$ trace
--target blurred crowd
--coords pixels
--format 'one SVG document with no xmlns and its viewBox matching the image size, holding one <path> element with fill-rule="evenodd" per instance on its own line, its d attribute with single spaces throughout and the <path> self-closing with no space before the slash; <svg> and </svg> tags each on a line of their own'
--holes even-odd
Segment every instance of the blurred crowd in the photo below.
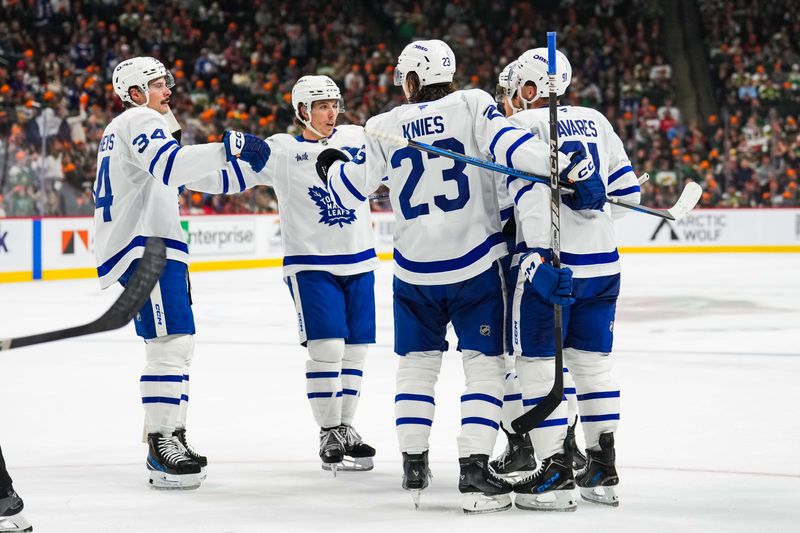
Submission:
<svg viewBox="0 0 800 533">
<path fill-rule="evenodd" d="M 104 126 L 122 109 L 109 82 L 114 67 L 122 58 L 150 54 L 165 62 L 176 78 L 172 107 L 183 128 L 183 142 L 189 144 L 218 140 L 225 129 L 238 129 L 265 137 L 278 132 L 299 133 L 292 124 L 290 90 L 297 78 L 306 73 L 328 74 L 341 86 L 347 109 L 341 122 L 359 124 L 403 101 L 401 90 L 392 86 L 394 57 L 410 39 L 438 37 L 452 45 L 458 61 L 457 84 L 460 88 L 478 87 L 493 92 L 499 70 L 526 49 L 543 45 L 547 29 L 559 30 L 559 46 L 569 56 L 574 74 L 566 102 L 594 107 L 605 113 L 625 142 L 635 170 L 652 174 L 642 201 L 654 206 L 672 203 L 686 178 L 705 185 L 705 206 L 755 206 L 798 205 L 796 182 L 798 85 L 797 11 L 789 9 L 790 0 L 759 5 L 747 0 L 700 0 L 715 83 L 724 112 L 687 125 L 675 103 L 671 64 L 666 60 L 660 0 L 553 1 L 558 15 L 539 14 L 528 0 L 453 0 L 431 3 L 409 0 L 335 2 L 239 0 L 207 3 L 191 0 L 154 3 L 135 1 L 3 0 L 0 13 L 0 216 L 93 214 L 92 187 L 95 174 L 97 144 Z M 275 212 L 277 203 L 270 188 L 258 188 L 241 194 L 223 197 L 185 191 L 179 200 L 185 214 Z"/>
</svg>

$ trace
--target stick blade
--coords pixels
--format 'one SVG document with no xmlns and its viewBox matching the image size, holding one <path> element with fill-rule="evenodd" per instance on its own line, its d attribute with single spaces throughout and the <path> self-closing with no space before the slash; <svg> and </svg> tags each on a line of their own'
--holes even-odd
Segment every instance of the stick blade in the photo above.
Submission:
<svg viewBox="0 0 800 533">
<path fill-rule="evenodd" d="M 702 195 L 702 188 L 697 182 L 688 182 L 679 199 L 673 207 L 667 210 L 668 212 L 675 220 L 679 220 L 687 215 L 698 203 Z"/>
</svg>

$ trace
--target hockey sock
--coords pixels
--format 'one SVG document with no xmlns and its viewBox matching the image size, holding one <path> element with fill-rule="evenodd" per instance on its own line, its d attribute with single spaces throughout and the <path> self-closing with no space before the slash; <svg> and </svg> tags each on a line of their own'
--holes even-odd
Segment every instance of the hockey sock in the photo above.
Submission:
<svg viewBox="0 0 800 533">
<path fill-rule="evenodd" d="M 429 449 L 429 436 L 434 416 L 435 407 L 434 398 L 434 389 L 441 366 L 442 358 L 442 351 L 428 351 L 426 352 L 410 352 L 400 358 L 397 374 L 397 386 L 395 400 L 395 410 L 396 422 L 400 451 L 415 454 L 421 453 Z"/>
<path fill-rule="evenodd" d="M 462 354 L 466 388 L 461 398 L 461 431 L 458 438 L 459 457 L 467 457 L 474 454 L 490 455 L 493 451 L 502 414 L 505 362 L 503 356 L 489 356 L 473 350 L 463 350 Z"/>
<path fill-rule="evenodd" d="M 307 345 L 310 358 L 306 363 L 306 374 L 307 394 L 315 420 L 321 428 L 329 428 L 341 425 L 342 401 L 342 382 L 341 378 L 342 360 L 345 348 L 344 339 L 339 339 L 325 339 L 308 341 Z"/>
<path fill-rule="evenodd" d="M 193 352 L 194 342 L 192 335 L 168 335 L 168 336 L 151 339 L 146 342 L 146 354 L 147 362 L 140 379 L 140 388 L 145 414 L 146 433 L 159 433 L 163 435 L 171 435 L 178 422 L 186 362 Z"/>
<path fill-rule="evenodd" d="M 618 426 L 620 414 L 620 392 L 618 383 L 610 377 L 611 361 L 609 354 L 566 348 L 564 352 L 565 363 L 569 368 L 575 381 L 579 414 L 587 449 L 599 450 L 599 438 L 602 433 L 615 432 Z"/>
<path fill-rule="evenodd" d="M 345 425 L 352 425 L 360 396 L 362 379 L 365 360 L 368 350 L 368 345 L 364 344 L 345 344 L 341 374 L 342 394 L 341 423 Z"/>
<path fill-rule="evenodd" d="M 504 358 L 506 367 L 505 372 L 502 417 L 503 427 L 508 431 L 513 431 L 511 425 L 512 421 L 522 415 L 523 411 L 521 390 L 515 367 L 515 356 L 511 355 L 505 355 Z"/>
<path fill-rule="evenodd" d="M 550 357 L 531 357 L 519 356 L 516 365 L 523 396 L 523 409 L 529 410 L 545 397 L 551 389 L 554 381 L 554 359 Z M 567 402 L 562 401 L 550 415 L 531 432 L 531 439 L 538 459 L 542 460 L 564 451 L 563 444 L 567 429 Z"/>
</svg>

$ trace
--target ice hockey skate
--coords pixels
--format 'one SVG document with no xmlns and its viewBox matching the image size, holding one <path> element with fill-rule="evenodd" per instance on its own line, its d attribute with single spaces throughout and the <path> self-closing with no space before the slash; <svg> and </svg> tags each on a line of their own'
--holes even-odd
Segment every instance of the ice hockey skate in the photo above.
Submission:
<svg viewBox="0 0 800 533">
<path fill-rule="evenodd" d="M 521 481 L 513 487 L 516 494 L 515 503 L 516 507 L 524 510 L 573 512 L 577 507 L 572 491 L 576 487 L 570 458 L 567 453 L 554 455 L 544 460 L 539 470 L 531 476 Z"/>
<path fill-rule="evenodd" d="M 205 481 L 206 477 L 207 457 L 200 454 L 189 445 L 186 439 L 186 428 L 179 428 L 172 434 L 179 439 L 178 440 L 184 448 L 186 454 L 200 465 L 201 469 L 201 475 L 200 477 L 201 481 Z"/>
<path fill-rule="evenodd" d="M 31 524 L 23 517 L 21 513 L 24 507 L 23 501 L 10 486 L 7 490 L 0 492 L 0 533 L 24 533 L 33 531 Z"/>
<path fill-rule="evenodd" d="M 149 433 L 148 438 L 149 451 L 146 464 L 150 474 L 149 482 L 152 488 L 165 490 L 174 489 L 190 490 L 198 488 L 201 483 L 201 465 L 189 456 L 176 436 L 165 437 L 158 433 Z"/>
<path fill-rule="evenodd" d="M 403 451 L 403 475 L 402 488 L 411 492 L 413 502 L 416 509 L 419 509 L 421 491 L 427 487 L 432 476 L 428 464 L 428 451 L 417 454 L 410 454 Z"/>
<path fill-rule="evenodd" d="M 585 455 L 580 450 L 577 445 L 575 433 L 575 427 L 577 424 L 577 416 L 573 424 L 568 426 L 567 433 L 564 443 L 564 447 L 566 452 L 571 455 L 572 459 L 573 470 L 578 471 L 584 468 L 586 465 L 587 460 Z"/>
<path fill-rule="evenodd" d="M 510 433 L 503 428 L 508 440 L 506 447 L 503 453 L 490 462 L 490 468 L 499 476 L 514 482 L 519 480 L 533 473 L 538 468 L 529 434 L 522 435 Z"/>
<path fill-rule="evenodd" d="M 587 450 L 588 460 L 586 467 L 576 474 L 576 482 L 580 489 L 581 497 L 585 500 L 591 502 L 615 507 L 619 506 L 619 500 L 614 488 L 618 484 L 619 480 L 615 466 L 614 433 L 604 433 L 599 437 L 600 451 Z"/>
<path fill-rule="evenodd" d="M 320 433 L 320 449 L 319 454 L 322 461 L 322 469 L 332 471 L 334 476 L 336 476 L 337 471 L 342 469 L 345 451 L 345 438 L 339 431 L 337 426 L 332 428 L 321 428 Z"/>
<path fill-rule="evenodd" d="M 374 468 L 373 458 L 375 454 L 375 449 L 364 442 L 352 426 L 344 425 L 340 425 L 337 430 L 344 440 L 344 456 L 338 469 L 344 471 L 368 471 Z M 332 470 L 331 465 L 323 461 L 322 468 L 325 470 Z"/>
<path fill-rule="evenodd" d="M 462 507 L 464 512 L 468 514 L 497 512 L 509 509 L 512 505 L 510 493 L 513 489 L 513 485 L 504 479 L 494 474 L 489 468 L 489 455 L 473 454 L 468 457 L 459 459 L 460 469 L 459 490 L 462 494 Z"/>
</svg>

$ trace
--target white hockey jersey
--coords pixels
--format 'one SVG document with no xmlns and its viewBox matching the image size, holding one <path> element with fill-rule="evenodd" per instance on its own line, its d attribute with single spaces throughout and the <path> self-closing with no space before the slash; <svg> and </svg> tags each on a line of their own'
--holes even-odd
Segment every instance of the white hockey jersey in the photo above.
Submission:
<svg viewBox="0 0 800 533">
<path fill-rule="evenodd" d="M 592 157 L 606 188 L 607 195 L 621 198 L 638 204 L 640 200 L 640 188 L 622 142 L 607 119 L 599 112 L 589 108 L 573 106 L 558 106 L 558 142 L 560 152 L 571 153 L 582 147 Z M 611 275 L 620 272 L 619 255 L 617 250 L 613 219 L 629 211 L 606 203 L 602 211 L 573 211 L 562 202 L 560 216 L 561 266 L 572 268 L 575 277 L 582 278 Z M 549 249 L 551 245 L 550 204 L 550 189 L 548 185 L 533 184 L 511 179 L 509 187 L 517 207 L 517 252 L 535 248 Z M 520 112 L 509 118 L 512 123 L 533 133 L 539 138 L 549 141 L 549 110 L 545 107 Z"/>
<path fill-rule="evenodd" d="M 222 168 L 226 162 L 224 146 L 220 143 L 182 147 L 171 137 L 169 128 L 163 116 L 156 111 L 145 107 L 127 109 L 105 128 L 99 147 L 97 162 L 98 171 L 94 187 L 95 209 L 95 252 L 98 275 L 102 289 L 112 285 L 125 271 L 133 260 L 141 257 L 147 237 L 156 236 L 164 239 L 167 249 L 167 258 L 188 263 L 188 249 L 179 219 L 178 187 L 207 174 L 210 169 Z"/>
<path fill-rule="evenodd" d="M 390 198 L 396 221 L 394 244 L 395 275 L 405 282 L 422 285 L 448 284 L 466 280 L 488 269 L 494 260 L 505 255 L 507 250 L 501 231 L 497 186 L 505 186 L 505 177 L 484 169 L 407 147 L 399 147 L 385 140 L 367 136 L 365 150 L 366 160 L 334 164 L 330 170 L 328 188 L 339 204 L 348 208 L 356 207 L 383 182 L 390 188 Z M 369 119 L 366 128 L 423 142 L 470 156 L 494 160 L 502 164 L 542 175 L 549 173 L 548 147 L 544 142 L 534 140 L 531 133 L 512 126 L 497 109 L 493 98 L 486 92 L 476 89 L 455 92 L 435 101 L 404 105 Z M 569 163 L 565 155 L 562 164 Z"/>
<path fill-rule="evenodd" d="M 281 234 L 284 250 L 284 276 L 306 270 L 321 270 L 337 275 L 349 275 L 377 269 L 378 259 L 375 251 L 369 204 L 363 202 L 351 209 L 345 209 L 335 202 L 316 173 L 315 165 L 318 154 L 326 148 L 337 148 L 354 157 L 364 144 L 363 127 L 346 125 L 335 128 L 325 144 L 285 134 L 277 134 L 266 139 L 271 151 L 267 164 L 261 172 L 255 173 L 247 164 L 231 164 L 208 180 L 193 183 L 188 188 L 205 192 L 237 192 L 259 184 L 273 186 L 279 205 Z M 357 161 L 363 162 L 363 153 Z"/>
</svg>

